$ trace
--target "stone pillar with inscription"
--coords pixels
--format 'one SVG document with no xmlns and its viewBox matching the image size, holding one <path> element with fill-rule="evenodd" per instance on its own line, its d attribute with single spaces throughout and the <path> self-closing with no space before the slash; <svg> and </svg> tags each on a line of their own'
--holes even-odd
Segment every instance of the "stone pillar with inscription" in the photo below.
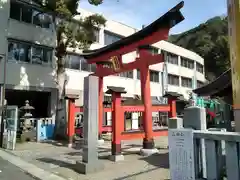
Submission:
<svg viewBox="0 0 240 180">
<path fill-rule="evenodd" d="M 86 174 L 95 172 L 100 170 L 103 169 L 103 165 L 99 162 L 98 155 L 98 77 L 94 76 L 89 76 L 84 78 L 84 108 L 83 129 L 84 142 L 83 153 L 83 158 L 81 162 L 77 162 L 76 165 L 76 171 L 82 173 Z"/>
<path fill-rule="evenodd" d="M 169 129 L 168 137 L 169 145 L 169 158 L 170 172 L 170 176 L 171 180 L 195 180 L 195 167 L 194 156 L 193 135 L 193 130 L 191 129 L 185 129 L 181 128 L 183 129 Z"/>
</svg>

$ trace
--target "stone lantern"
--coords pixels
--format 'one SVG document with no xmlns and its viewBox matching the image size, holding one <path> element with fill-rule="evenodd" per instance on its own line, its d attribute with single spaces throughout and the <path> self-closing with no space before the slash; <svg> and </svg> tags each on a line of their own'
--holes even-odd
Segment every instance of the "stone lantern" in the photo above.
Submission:
<svg viewBox="0 0 240 180">
<path fill-rule="evenodd" d="M 32 116 L 31 111 L 35 109 L 32 105 L 31 107 L 28 100 L 25 101 L 25 106 L 20 107 L 20 110 L 25 112 L 23 116 L 23 118 L 31 118 Z"/>
<path fill-rule="evenodd" d="M 32 117 L 33 117 L 32 112 L 35 108 L 34 107 L 30 105 L 28 100 L 26 100 L 24 106 L 20 107 L 20 111 L 22 111 L 24 113 L 22 117 L 20 119 L 20 126 L 21 134 L 21 138 L 22 140 L 24 136 L 24 141 L 30 141 L 33 137 L 34 139 L 35 133 L 33 132 L 34 128 L 34 125 Z"/>
</svg>

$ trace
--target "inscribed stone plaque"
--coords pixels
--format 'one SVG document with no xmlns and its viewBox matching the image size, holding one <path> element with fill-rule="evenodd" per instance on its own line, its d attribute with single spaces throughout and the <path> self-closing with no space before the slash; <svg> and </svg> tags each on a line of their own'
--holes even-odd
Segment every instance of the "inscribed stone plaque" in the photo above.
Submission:
<svg viewBox="0 0 240 180">
<path fill-rule="evenodd" d="M 194 158 L 193 135 L 193 130 L 189 129 L 169 129 L 168 135 L 169 149 L 169 156 L 170 172 L 171 180 L 195 180 Z"/>
</svg>

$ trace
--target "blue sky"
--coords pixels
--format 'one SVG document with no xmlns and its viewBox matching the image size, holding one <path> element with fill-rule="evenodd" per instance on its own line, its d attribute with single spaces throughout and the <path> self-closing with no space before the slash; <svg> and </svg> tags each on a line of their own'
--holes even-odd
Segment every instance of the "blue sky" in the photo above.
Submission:
<svg viewBox="0 0 240 180">
<path fill-rule="evenodd" d="M 95 13 L 102 13 L 105 17 L 125 24 L 136 28 L 140 28 L 144 25 L 148 25 L 166 12 L 181 1 L 179 0 L 118 0 L 104 0 L 103 4 L 99 6 L 93 6 L 89 5 L 88 0 L 81 0 L 80 7 Z M 183 8 L 182 7 L 182 12 L 185 16 L 185 20 L 172 29 L 170 33 L 173 34 L 182 32 L 196 26 L 214 16 L 219 15 L 224 15 L 227 13 L 226 0 L 184 0 L 185 4 Z"/>
</svg>

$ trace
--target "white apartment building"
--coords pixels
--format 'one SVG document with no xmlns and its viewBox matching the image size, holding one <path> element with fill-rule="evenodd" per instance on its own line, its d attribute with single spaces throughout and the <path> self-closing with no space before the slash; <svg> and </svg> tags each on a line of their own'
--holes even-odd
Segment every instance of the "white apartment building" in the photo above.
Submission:
<svg viewBox="0 0 240 180">
<path fill-rule="evenodd" d="M 41 13 L 41 16 L 36 16 L 41 10 L 21 1 L 0 0 L 0 56 L 4 57 L 0 60 L 0 84 L 4 83 L 4 63 L 6 60 L 6 98 L 9 105 L 24 105 L 24 102 L 27 98 L 35 108 L 35 116 L 55 116 L 56 110 L 56 106 L 57 88 L 55 78 L 55 68 L 54 49 L 56 45 L 56 38 L 54 28 L 50 21 L 41 21 L 38 19 L 52 19 L 48 14 Z M 162 97 L 164 89 L 168 91 L 182 93 L 187 100 L 189 93 L 192 89 L 193 76 L 197 81 L 197 86 L 199 86 L 205 81 L 204 68 L 204 59 L 195 53 L 165 41 L 161 41 L 152 45 L 152 53 L 166 53 L 166 62 L 168 81 L 164 83 L 163 72 L 164 62 L 150 66 L 151 96 L 158 97 Z M 83 106 L 83 79 L 94 71 L 94 65 L 88 65 L 81 55 L 79 50 L 70 50 L 67 58 L 66 69 L 67 79 L 66 92 L 70 94 L 79 94 L 79 99 L 76 103 L 77 106 Z M 96 42 L 92 44 L 91 49 L 99 48 L 110 44 L 134 33 L 138 30 L 118 22 L 108 20 L 105 27 L 96 30 Z M 124 86 L 127 92 L 126 96 L 140 95 L 140 87 L 139 74 L 136 69 L 129 72 L 123 73 L 118 76 L 111 76 L 104 78 L 104 89 L 106 92 L 108 86 Z M 136 56 L 136 52 L 132 52 L 123 56 L 123 61 L 126 63 L 134 60 Z M 81 10 L 81 15 L 85 16 L 91 14 L 85 10 Z"/>
</svg>

